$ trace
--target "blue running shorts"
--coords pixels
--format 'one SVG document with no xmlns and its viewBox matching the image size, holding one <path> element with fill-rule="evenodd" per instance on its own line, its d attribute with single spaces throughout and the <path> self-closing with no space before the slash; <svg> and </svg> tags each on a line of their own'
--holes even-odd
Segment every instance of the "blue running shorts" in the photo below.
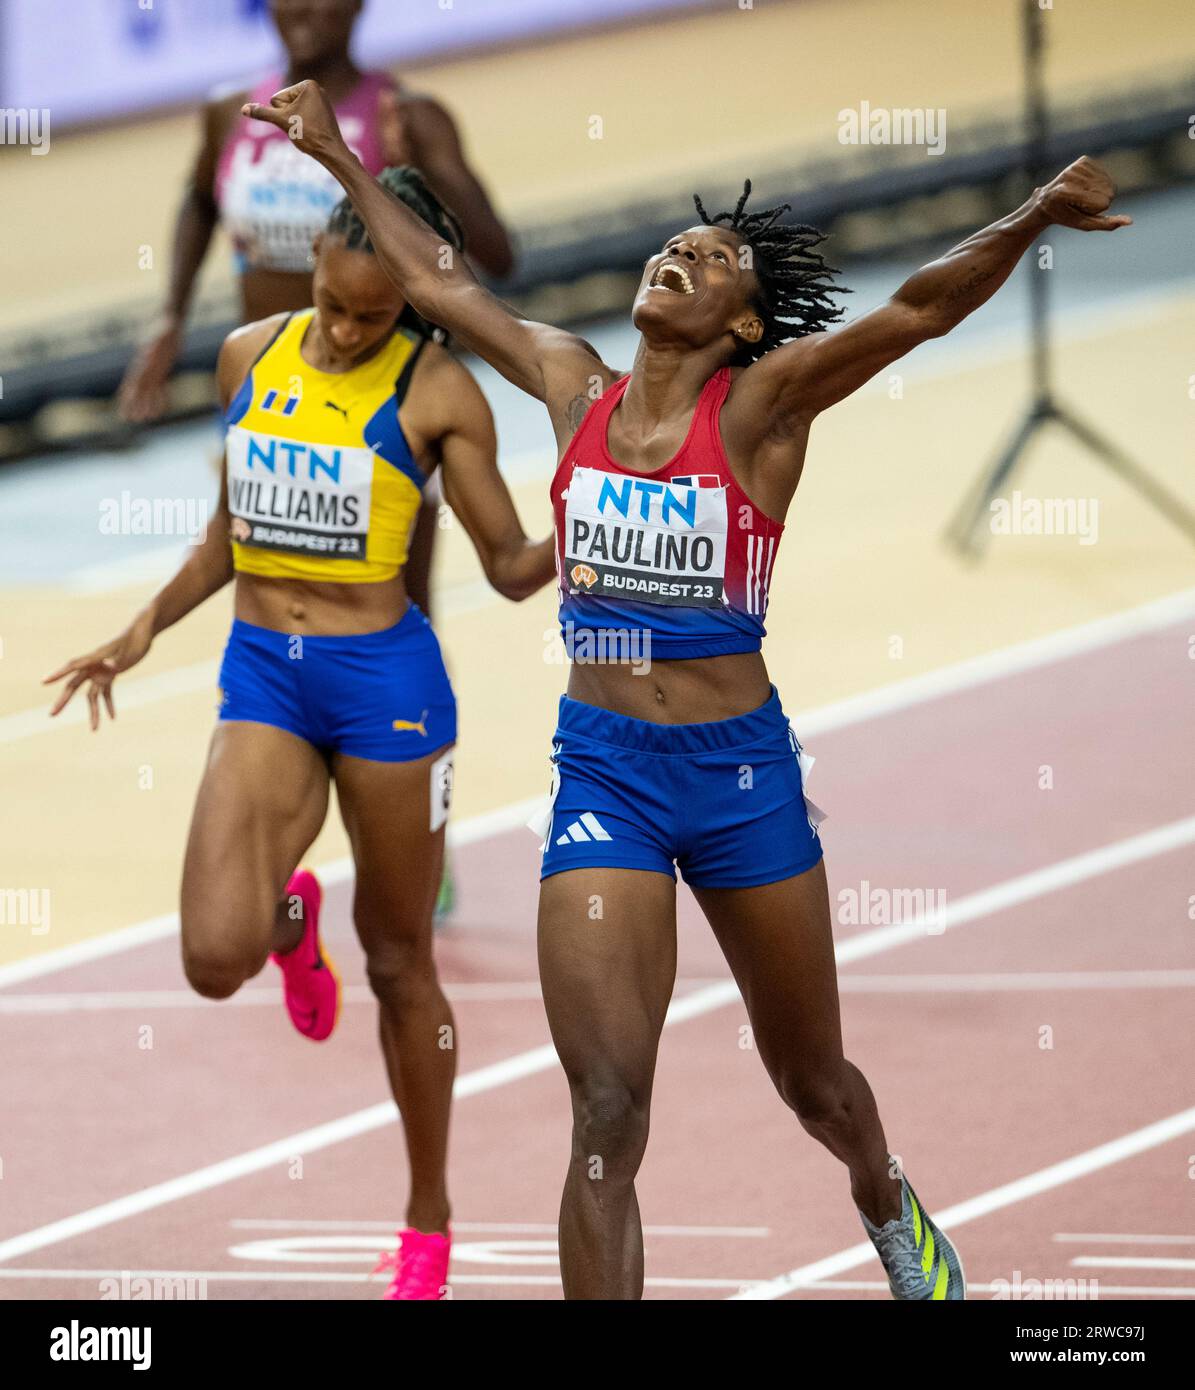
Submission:
<svg viewBox="0 0 1195 1390">
<path fill-rule="evenodd" d="M 637 720 L 563 697 L 551 760 L 554 766 L 551 823 L 546 834 L 541 879 L 574 868 L 616 867 L 660 872 L 675 879 L 675 864 L 691 887 L 738 888 L 762 885 L 802 873 L 822 859 L 822 846 L 804 794 L 800 761 L 802 752 L 774 689 L 766 704 L 745 715 L 710 723 L 667 725 Z"/>
<path fill-rule="evenodd" d="M 222 721 L 250 721 L 288 730 L 324 752 L 338 752 L 374 762 L 415 761 L 456 742 L 457 730 L 455 698 L 434 632 L 422 611 L 412 603 L 400 621 L 387 630 L 348 636 L 298 636 L 234 620 L 219 675 L 222 699 L 218 714 Z"/>
</svg>

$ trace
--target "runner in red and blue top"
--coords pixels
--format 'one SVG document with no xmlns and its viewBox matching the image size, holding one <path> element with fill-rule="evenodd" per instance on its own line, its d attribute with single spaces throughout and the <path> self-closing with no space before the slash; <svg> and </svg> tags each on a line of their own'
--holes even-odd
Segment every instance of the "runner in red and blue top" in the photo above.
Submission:
<svg viewBox="0 0 1195 1390">
<path fill-rule="evenodd" d="M 758 650 L 763 636 L 769 584 L 784 524 L 766 515 L 748 498 L 731 473 L 718 429 L 718 417 L 732 381 L 730 370 L 721 368 L 702 389 L 687 438 L 666 466 L 647 474 L 622 467 L 611 455 L 606 440 L 610 417 L 619 405 L 630 377 L 615 382 L 589 410 L 560 463 L 551 488 L 556 517 L 562 634 L 571 657 L 575 632 L 606 629 L 650 632 L 651 653 L 661 659 L 687 659 Z M 644 603 L 662 606 L 651 610 L 650 628 L 644 627 Z"/>
<path fill-rule="evenodd" d="M 301 82 L 246 113 L 282 128 L 301 117 L 298 145 L 338 178 L 365 222 L 381 263 L 411 303 L 548 408 L 561 453 L 554 487 L 564 634 L 574 656 L 554 743 L 555 799 L 546 838 L 538 925 L 543 1000 L 573 1100 L 573 1140 L 560 1217 L 560 1263 L 567 1298 L 637 1298 L 643 1290 L 642 1234 L 634 1182 L 646 1145 L 656 1054 L 676 972 L 675 868 L 681 868 L 716 936 L 746 1001 L 754 1043 L 779 1093 L 805 1128 L 848 1167 L 852 1197 L 899 1300 L 959 1300 L 966 1294 L 958 1252 L 925 1212 L 889 1151 L 869 1084 L 842 1052 L 831 916 L 821 847 L 803 798 L 799 751 L 758 648 L 781 524 L 801 477 L 812 420 L 922 342 L 944 334 L 991 297 L 1049 224 L 1113 231 L 1132 219 L 1105 215 L 1115 191 L 1108 176 L 1086 158 L 1076 161 L 1019 208 L 913 274 L 886 303 L 832 333 L 834 274 L 821 257 L 817 230 L 779 221 L 787 207 L 747 213 L 749 183 L 732 211 L 699 218 L 647 260 L 632 312 L 640 337 L 631 373 L 614 371 L 577 335 L 520 317 L 486 291 L 463 264 L 444 267 L 434 234 L 377 188 L 346 146 L 319 85 Z"/>
</svg>

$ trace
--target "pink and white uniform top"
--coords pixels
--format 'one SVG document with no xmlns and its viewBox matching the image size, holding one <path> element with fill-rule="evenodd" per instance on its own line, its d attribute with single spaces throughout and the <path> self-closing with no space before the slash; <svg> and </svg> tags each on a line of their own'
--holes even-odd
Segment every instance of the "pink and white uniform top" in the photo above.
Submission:
<svg viewBox="0 0 1195 1390">
<path fill-rule="evenodd" d="M 238 115 L 220 154 L 214 191 L 221 218 L 232 240 L 238 271 L 261 269 L 301 273 L 310 271 L 309 255 L 314 237 L 323 229 L 333 208 L 344 196 L 343 189 L 327 170 L 297 149 L 285 133 L 276 127 Z M 396 87 L 387 73 L 367 73 L 334 109 L 346 142 L 370 174 L 377 176 L 386 165 L 380 132 L 379 99 L 383 91 Z M 264 105 L 285 84 L 283 75 L 273 73 L 254 88 L 246 100 Z"/>
<path fill-rule="evenodd" d="M 620 632 L 650 636 L 652 654 L 664 659 L 686 659 L 760 650 L 769 589 L 783 524 L 764 514 L 745 494 L 730 470 L 717 421 L 731 384 L 731 371 L 723 367 L 703 386 L 685 442 L 667 465 L 647 473 L 624 468 L 610 454 L 607 438 L 610 417 L 627 389 L 629 375 L 614 382 L 590 407 L 565 452 L 551 485 L 555 522 L 562 636 L 570 655 L 582 634 L 595 634 L 609 646 Z"/>
</svg>

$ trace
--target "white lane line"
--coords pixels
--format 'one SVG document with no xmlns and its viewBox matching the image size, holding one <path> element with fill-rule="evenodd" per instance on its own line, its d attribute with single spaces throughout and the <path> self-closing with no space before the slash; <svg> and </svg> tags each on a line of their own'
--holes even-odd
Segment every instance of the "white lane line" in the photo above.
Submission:
<svg viewBox="0 0 1195 1390">
<path fill-rule="evenodd" d="M 1169 626 L 1195 614 L 1195 589 L 1184 589 L 1123 611 L 990 652 L 798 714 L 793 721 L 803 739 L 992 681 L 1099 649 Z M 120 688 L 121 709 L 134 709 L 210 687 L 214 703 L 219 662 L 208 660 L 130 681 Z M 75 702 L 53 721 L 44 705 L 0 717 L 0 745 L 87 721 L 86 705 Z M 460 600 L 462 609 L 478 607 L 471 580 Z"/>
<path fill-rule="evenodd" d="M 306 1231 L 372 1231 L 395 1232 L 396 1221 L 362 1221 L 327 1219 L 232 1218 L 228 1224 L 235 1229 L 249 1230 Z M 769 1227 L 654 1225 L 643 1226 L 644 1234 L 652 1236 L 758 1238 L 766 1238 L 772 1234 Z M 557 1222 L 479 1222 L 459 1221 L 454 1217 L 452 1223 L 453 1232 L 494 1232 L 506 1234 L 557 1235 Z"/>
<path fill-rule="evenodd" d="M 1128 990 L 1195 988 L 1195 970 L 1143 970 L 954 974 L 907 974 L 860 975 L 845 971 L 839 978 L 839 992 L 872 994 L 1034 992 Z M 242 1007 L 278 1007 L 279 995 L 276 989 L 244 988 L 225 1001 L 208 1000 L 187 989 L 163 990 L 46 992 L 23 994 L 0 994 L 0 1015 L 63 1014 L 96 1011 L 131 1011 Z M 507 1003 L 542 999 L 539 981 L 469 982 L 441 982 L 448 1000 L 460 1003 Z M 342 990 L 343 1005 L 373 1005 L 375 996 L 367 985 L 348 985 Z M 683 992 L 717 982 L 709 977 L 677 977 L 676 989 Z"/>
<path fill-rule="evenodd" d="M 155 1185 L 0 1243 L 0 1262 L 200 1192 L 282 1162 L 363 1134 L 395 1121 L 398 1113 L 391 1102 L 375 1105 L 232 1158 Z M 1195 840 L 1195 816 L 1062 862 L 957 900 L 929 919 L 936 933 L 985 917 L 1003 909 Z M 556 1055 L 551 1045 L 537 1048 L 457 1078 L 454 1095 L 458 1099 L 513 1082 L 556 1065 Z M 920 919 L 867 932 L 835 948 L 838 962 L 875 954 L 926 935 L 926 923 Z M 733 980 L 713 982 L 672 1001 L 665 1027 L 736 1002 L 741 998 Z M 840 1272 L 832 1257 L 831 1265 L 819 1275 Z M 871 1245 L 853 1248 L 869 1257 Z M 860 1260 L 848 1260 L 847 1269 Z"/>
<path fill-rule="evenodd" d="M 311 1283 L 365 1284 L 374 1283 L 383 1288 L 387 1277 L 356 1272 L 234 1271 L 107 1270 L 103 1269 L 0 1269 L 0 1279 L 71 1280 L 99 1281 L 106 1279 L 157 1279 L 174 1281 L 255 1283 L 260 1282 L 305 1284 Z M 460 1286 L 546 1287 L 560 1289 L 560 1275 L 500 1274 L 466 1274 L 450 1272 L 450 1284 Z M 742 1287 L 743 1279 L 645 1277 L 645 1287 L 665 1289 L 706 1289 L 719 1290 Z"/>
<path fill-rule="evenodd" d="M 217 709 L 219 660 L 207 659 L 152 675 L 131 678 L 117 687 L 118 710 L 122 711 L 142 708 L 167 700 L 210 690 L 213 710 Z M 48 716 L 54 690 L 47 686 L 44 703 L 0 717 L 0 744 L 12 743 L 67 727 L 84 725 L 89 717 L 87 703 L 78 697 L 55 718 Z M 438 611 L 442 617 L 457 616 L 480 610 L 501 601 L 483 577 L 456 582 L 437 591 Z"/>
<path fill-rule="evenodd" d="M 1066 1184 L 1195 1131 L 1195 1106 L 938 1212 L 930 1212 L 937 1224 L 949 1233 L 974 1220 Z M 769 1300 L 779 1298 L 816 1280 L 824 1280 L 877 1258 L 870 1241 L 864 1241 L 836 1254 L 792 1270 L 772 1279 L 751 1284 L 732 1297 L 738 1300 Z"/>
<path fill-rule="evenodd" d="M 104 1280 L 147 1279 L 167 1281 L 176 1286 L 179 1282 L 201 1283 L 366 1284 L 384 1285 L 385 1276 L 343 1271 L 219 1270 L 202 1271 L 180 1270 L 155 1270 L 0 1268 L 0 1279 L 36 1281 L 74 1281 L 99 1283 Z M 559 1275 L 453 1274 L 449 1276 L 453 1286 L 559 1287 Z M 1111 1285 L 1099 1283 L 1100 1297 L 1195 1297 L 1195 1286 Z M 645 1287 L 663 1289 L 719 1289 L 743 1287 L 743 1280 L 686 1278 L 647 1277 Z M 835 1292 L 862 1291 L 888 1293 L 885 1281 L 819 1280 L 803 1286 L 805 1290 Z M 970 1283 L 969 1293 L 995 1293 L 1004 1291 L 1006 1285 Z"/>
<path fill-rule="evenodd" d="M 399 1118 L 393 1101 L 385 1101 L 159 1183 L 150 1186 L 0 1242 L 0 1261 L 5 1261 L 118 1222 L 277 1165 L 385 1127 Z M 559 1066 L 554 1046 L 547 1043 L 457 1077 L 453 1092 L 454 1100 L 460 1101 Z M 712 986 L 673 1002 L 667 1013 L 665 1027 L 719 1007 L 738 995 L 732 983 Z"/>
<path fill-rule="evenodd" d="M 0 989 L 174 936 L 180 931 L 177 912 L 162 915 L 134 925 L 98 935 L 72 944 L 0 966 Z M 524 828 L 527 818 L 540 806 L 541 798 L 529 798 L 448 826 L 448 842 L 454 846 L 464 846 L 511 830 Z M 327 886 L 349 881 L 352 875 L 352 860 L 345 857 L 316 866 L 321 880 Z"/>
<path fill-rule="evenodd" d="M 1147 1297 L 1162 1296 L 1195 1297 L 1195 1286 L 1163 1287 L 1151 1285 L 1133 1286 L 1113 1286 L 1098 1282 L 1098 1291 L 1100 1298 L 1136 1295 Z M 888 1282 L 881 1280 L 821 1280 L 802 1286 L 803 1290 L 874 1291 L 889 1295 Z M 1008 1295 L 1008 1283 L 984 1283 L 968 1281 L 968 1297 L 980 1293 Z"/>
<path fill-rule="evenodd" d="M 120 1010 L 130 1011 L 230 1007 L 279 1007 L 281 996 L 278 989 L 242 989 L 226 1001 L 207 1000 L 187 989 L 102 992 L 0 994 L 0 1015 Z M 453 1002 L 515 1002 L 541 999 L 540 983 L 534 981 L 441 983 L 446 996 Z M 367 985 L 350 985 L 342 989 L 341 1005 L 373 1004 L 374 994 Z"/>
<path fill-rule="evenodd" d="M 255 1271 L 231 1270 L 200 1271 L 178 1270 L 153 1270 L 0 1268 L 0 1279 L 39 1281 L 62 1281 L 99 1282 L 103 1280 L 142 1279 L 197 1283 L 371 1284 L 383 1285 L 386 1277 L 357 1272 L 329 1271 L 310 1272 L 270 1270 Z M 454 1274 L 449 1275 L 453 1286 L 559 1287 L 559 1275 Z M 1099 1283 L 1100 1297 L 1195 1297 L 1195 1286 L 1111 1285 Z M 743 1280 L 686 1278 L 647 1277 L 644 1285 L 649 1288 L 672 1289 L 701 1288 L 718 1289 L 743 1287 Z M 803 1286 L 805 1290 L 835 1292 L 862 1291 L 888 1293 L 886 1281 L 820 1280 Z M 1004 1291 L 1006 1285 L 970 1283 L 968 1292 L 993 1294 Z"/>
<path fill-rule="evenodd" d="M 958 926 L 1185 846 L 1195 842 L 1195 816 L 1190 816 L 1035 870 L 949 902 L 943 909 L 913 916 L 907 922 L 881 927 L 850 938 L 836 946 L 836 959 L 840 965 L 887 950 L 900 943 L 941 934 Z"/>
<path fill-rule="evenodd" d="M 860 975 L 845 971 L 839 978 L 839 993 L 982 992 L 1001 992 L 1083 990 L 1132 990 L 1195 987 L 1195 970 L 1155 970 L 1118 970 L 1098 972 L 1071 971 L 1008 973 L 873 975 Z M 3 996 L 0 996 L 0 1012 L 3 1012 Z"/>
<path fill-rule="evenodd" d="M 177 934 L 179 930 L 178 913 L 169 913 L 154 918 L 0 966 L 0 988 L 20 983 L 91 961 L 166 939 Z"/>
<path fill-rule="evenodd" d="M 96 561 L 64 574 L 55 586 L 68 593 L 93 595 L 110 592 L 142 584 L 163 583 L 177 571 L 191 547 L 187 541 L 181 540 L 169 545 L 137 550 L 114 559 Z"/>
<path fill-rule="evenodd" d="M 802 740 L 811 737 L 993 681 L 1090 652 L 1163 629 L 1195 615 L 1195 588 L 1172 593 L 1139 606 L 981 655 L 903 680 L 797 715 L 792 721 Z"/>
<path fill-rule="evenodd" d="M 895 683 L 809 711 L 797 718 L 803 738 L 887 714 L 1022 671 L 1111 645 L 1165 627 L 1195 614 L 1195 588 L 1181 591 L 1116 614 Z M 0 967 L 0 988 L 168 937 L 179 929 L 177 914 L 171 913 Z M 449 828 L 449 842 L 460 846 L 521 826 L 541 806 L 542 798 L 531 798 L 494 810 Z M 341 859 L 317 867 L 326 883 L 346 882 L 352 875 L 351 860 Z M 0 718 L 0 743 L 8 720 L 45 719 L 43 711 Z M 125 689 L 124 704 L 129 705 L 129 694 L 135 682 Z M 165 680 L 178 672 L 142 682 Z M 148 694 L 138 702 L 150 703 Z"/>
<path fill-rule="evenodd" d="M 1071 1266 L 1088 1268 L 1147 1269 L 1195 1271 L 1195 1259 L 1172 1257 L 1077 1256 L 1070 1261 Z"/>
<path fill-rule="evenodd" d="M 144 707 L 172 698 L 207 688 L 211 688 L 213 709 L 216 705 L 219 661 L 205 660 L 152 675 L 132 679 L 116 688 L 120 712 Z M 65 727 L 86 724 L 88 717 L 87 702 L 78 698 L 54 719 L 48 715 L 54 691 L 47 686 L 44 704 L 0 717 L 0 744 L 11 743 Z"/>
<path fill-rule="evenodd" d="M 1054 1242 L 1091 1243 L 1149 1244 L 1168 1245 L 1195 1245 L 1195 1236 L 1168 1234 L 1140 1234 L 1120 1233 L 1110 1234 L 1058 1233 L 1053 1236 Z"/>
</svg>

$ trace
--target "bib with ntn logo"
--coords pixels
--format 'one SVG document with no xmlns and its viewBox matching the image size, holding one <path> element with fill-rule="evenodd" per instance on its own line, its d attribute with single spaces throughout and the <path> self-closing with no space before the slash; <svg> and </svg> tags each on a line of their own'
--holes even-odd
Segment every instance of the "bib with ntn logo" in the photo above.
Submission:
<svg viewBox="0 0 1195 1390">
<path fill-rule="evenodd" d="M 718 608 L 724 600 L 727 529 L 727 489 L 716 476 L 660 480 L 611 475 L 603 470 L 578 466 L 573 471 L 565 497 L 563 563 L 572 588 L 600 597 L 622 597 L 663 604 Z"/>
<path fill-rule="evenodd" d="M 770 581 L 783 525 L 764 514 L 750 501 L 731 473 L 718 427 L 718 414 L 730 388 L 730 370 L 721 368 L 702 389 L 686 439 L 674 457 L 661 469 L 642 474 L 621 466 L 610 454 L 607 441 L 608 421 L 626 389 L 629 376 L 616 381 L 590 408 L 565 452 L 551 486 L 556 526 L 561 629 L 570 655 L 580 650 L 578 637 L 632 633 L 634 650 L 646 649 L 668 660 L 759 650 L 762 641 Z M 628 650 L 626 640 L 602 646 L 601 650 Z"/>
<path fill-rule="evenodd" d="M 332 211 L 345 195 L 343 189 L 331 174 L 297 148 L 286 131 L 238 114 L 221 149 L 215 179 L 215 194 L 223 224 L 233 244 L 238 270 L 259 269 L 310 274 L 312 242 L 325 227 Z M 379 118 L 380 94 L 396 85 L 388 73 L 363 73 L 354 88 L 336 105 L 335 112 L 344 140 L 369 173 L 376 177 L 385 165 Z M 267 105 L 273 93 L 286 84 L 281 74 L 272 74 L 255 86 L 246 100 Z"/>
</svg>

